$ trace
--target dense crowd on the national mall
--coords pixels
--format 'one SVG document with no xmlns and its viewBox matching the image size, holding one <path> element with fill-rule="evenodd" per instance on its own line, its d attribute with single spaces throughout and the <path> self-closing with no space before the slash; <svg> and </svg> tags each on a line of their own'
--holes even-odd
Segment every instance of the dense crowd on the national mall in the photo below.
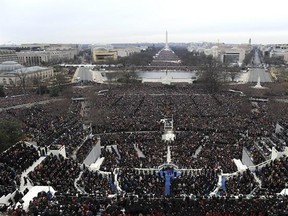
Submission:
<svg viewBox="0 0 288 216">
<path fill-rule="evenodd" d="M 83 110 L 83 102 L 64 98 L 44 104 L 37 104 L 31 107 L 3 110 L 0 115 L 20 121 L 25 135 L 22 141 L 0 154 L 0 198 L 18 189 L 23 184 L 50 186 L 57 191 L 54 195 L 50 192 L 41 192 L 30 202 L 28 210 L 24 211 L 20 205 L 16 207 L 16 199 L 10 201 L 10 206 L 2 207 L 14 216 L 27 215 L 68 215 L 91 216 L 101 214 L 105 216 L 112 215 L 223 215 L 227 216 L 242 215 L 288 215 L 288 197 L 278 195 L 284 188 L 288 188 L 288 156 L 283 156 L 273 161 L 265 163 L 271 156 L 273 147 L 280 152 L 284 151 L 288 137 L 285 129 L 288 123 L 287 106 L 275 101 L 251 103 L 248 97 L 225 91 L 214 94 L 207 94 L 200 88 L 185 85 L 165 86 L 154 84 L 150 85 L 124 86 L 108 86 L 99 85 L 84 88 L 74 87 L 74 98 L 85 97 L 89 103 L 88 110 Z M 99 170 L 93 170 L 82 163 L 99 140 L 101 144 L 101 158 L 105 158 Z M 176 137 L 174 141 L 164 142 L 162 138 L 164 125 L 162 119 L 173 117 L 173 124 Z M 253 165 L 263 164 L 237 173 L 237 167 L 233 159 L 242 159 L 243 150 L 249 156 Z M 32 98 L 26 100 L 22 98 L 20 102 L 5 101 L 4 107 L 33 102 Z M 51 153 L 53 149 L 60 148 L 65 145 L 67 158 Z M 167 162 L 167 151 L 171 152 L 171 164 L 160 167 Z M 27 170 L 42 157 L 46 157 L 29 172 Z M 281 132 L 274 132 L 277 123 L 284 127 Z M 271 103 L 279 105 L 279 112 L 271 109 Z M 91 137 L 91 128 L 82 126 L 87 121 L 91 124 L 93 135 Z M 169 188 L 166 184 L 168 177 L 171 181 Z M 27 176 L 20 175 L 27 171 Z M 98 91 L 109 89 L 103 93 Z M 38 97 L 34 101 L 42 101 Z"/>
<path fill-rule="evenodd" d="M 35 103 L 51 99 L 47 96 L 41 96 L 33 94 L 18 94 L 20 95 L 12 96 L 0 97 L 0 109 L 2 108 L 6 108 L 23 105 L 25 106 L 29 106 L 33 103 Z"/>
</svg>

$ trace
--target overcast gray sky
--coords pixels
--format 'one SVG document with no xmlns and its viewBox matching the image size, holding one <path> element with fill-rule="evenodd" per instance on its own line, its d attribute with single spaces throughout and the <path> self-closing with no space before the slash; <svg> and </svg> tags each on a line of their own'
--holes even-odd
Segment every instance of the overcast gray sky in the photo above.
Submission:
<svg viewBox="0 0 288 216">
<path fill-rule="evenodd" d="M 253 43 L 288 43 L 288 17 L 286 0 L 240 0 L 236 1 L 232 0 L 0 0 L 0 44 L 15 43 L 15 44 L 36 42 L 55 43 L 84 43 L 149 42 L 165 42 L 165 31 L 168 30 L 169 36 L 169 42 L 194 42 L 209 41 L 229 43 L 247 43 L 250 37 Z"/>
</svg>

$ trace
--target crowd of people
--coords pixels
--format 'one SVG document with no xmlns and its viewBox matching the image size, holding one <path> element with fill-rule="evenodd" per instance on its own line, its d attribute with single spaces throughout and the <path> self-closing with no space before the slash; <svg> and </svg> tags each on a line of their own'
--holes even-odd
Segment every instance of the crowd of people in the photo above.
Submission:
<svg viewBox="0 0 288 216">
<path fill-rule="evenodd" d="M 171 161 L 176 164 L 181 168 L 197 169 L 202 168 L 204 164 L 212 168 L 219 166 L 227 173 L 238 171 L 232 159 L 236 158 L 240 159 L 242 155 L 242 150 L 246 139 L 235 136 L 228 139 L 225 137 L 227 133 L 218 133 L 211 131 L 202 131 L 198 130 L 189 132 L 185 131 L 176 133 L 176 139 L 172 142 L 166 142 L 161 139 L 161 133 L 157 132 L 152 133 L 148 132 L 136 133 L 137 132 L 109 134 L 100 135 L 101 143 L 104 147 L 101 153 L 101 157 L 104 157 L 103 170 L 107 171 L 111 171 L 112 165 L 108 168 L 105 164 L 117 164 L 118 167 L 125 167 L 133 165 L 132 167 L 142 168 L 157 167 L 162 164 L 167 162 L 167 147 L 171 146 Z M 107 151 L 106 146 L 109 146 L 111 151 Z M 218 154 L 211 155 L 210 152 L 214 152 Z"/>
<path fill-rule="evenodd" d="M 154 57 L 153 61 L 151 62 L 151 66 L 179 66 L 181 62 L 178 56 L 170 49 L 161 49 Z"/>
<path fill-rule="evenodd" d="M 15 171 L 11 168 L 4 164 L 0 164 L 0 176 L 1 174 L 0 183 L 0 197 L 3 197 L 1 196 L 6 195 L 15 191 L 16 189 L 16 183 L 15 181 L 16 175 Z"/>
<path fill-rule="evenodd" d="M 119 155 L 117 153 L 116 147 L 114 146 L 103 146 L 105 147 L 101 149 L 101 157 L 105 158 L 104 159 L 104 161 L 102 163 L 100 168 L 101 170 L 106 172 L 109 171 L 109 172 L 113 170 L 118 167 L 118 166 L 120 159 Z"/>
<path fill-rule="evenodd" d="M 283 189 L 288 187 L 288 156 L 284 156 L 280 158 L 275 160 L 263 167 L 258 169 L 255 171 L 257 175 L 261 180 L 262 184 L 262 188 L 263 188 L 267 189 L 268 193 L 280 193 Z"/>
<path fill-rule="evenodd" d="M 76 159 L 79 163 L 83 163 L 84 160 L 91 151 L 94 146 L 95 146 L 97 142 L 97 138 L 95 137 L 88 137 L 80 147 L 79 149 L 76 149 Z"/>
<path fill-rule="evenodd" d="M 77 216 L 96 216 L 99 211 L 100 207 L 100 203 L 98 200 L 91 197 L 83 197 L 68 195 L 58 195 L 57 198 L 49 192 L 43 192 L 38 193 L 38 195 L 31 200 L 29 204 L 28 210 L 25 210 L 20 206 L 13 210 L 8 210 L 8 214 L 12 216 L 39 216 L 37 215 L 50 216 L 70 215 Z"/>
<path fill-rule="evenodd" d="M 19 142 L 10 148 L 6 151 L 2 152 L 0 155 L 0 197 L 3 195 L 6 195 L 15 191 L 16 188 L 20 186 L 21 176 L 22 172 L 28 169 L 39 157 L 39 153 L 34 146 L 30 146 L 22 142 Z"/>
<path fill-rule="evenodd" d="M 32 171 L 27 174 L 34 186 L 35 185 L 47 185 L 52 186 L 56 190 L 60 192 L 71 193 L 76 192 L 76 189 L 74 185 L 75 180 L 79 175 L 81 169 L 80 168 L 79 164 L 75 161 L 71 159 L 66 159 L 61 155 L 58 156 L 54 155 L 49 155 Z"/>
<path fill-rule="evenodd" d="M 101 153 L 101 157 L 104 157 L 104 162 L 102 167 L 104 171 L 112 171 L 111 169 L 109 170 L 106 164 L 114 164 L 118 167 L 127 167 L 125 168 L 134 167 L 138 168 L 143 167 L 156 167 L 166 162 L 167 158 L 167 148 L 165 143 L 161 141 L 161 133 L 133 133 L 120 133 L 105 135 L 106 134 L 100 135 L 101 145 L 105 147 Z M 107 146 L 109 146 L 111 151 L 107 150 Z"/>
<path fill-rule="evenodd" d="M 91 106 L 93 111 L 93 107 L 97 105 L 95 133 L 116 133 L 120 134 L 124 131 L 127 132 L 148 131 L 153 138 L 153 131 L 162 131 L 163 125 L 158 121 L 168 115 L 173 117 L 175 131 L 187 131 L 187 136 L 179 142 L 176 135 L 176 142 L 172 144 L 172 154 L 175 160 L 181 167 L 198 168 L 207 163 L 211 166 L 221 166 L 224 172 L 235 172 L 237 169 L 232 160 L 234 158 L 241 159 L 243 147 L 248 147 L 251 152 L 251 157 L 256 159 L 255 164 L 263 161 L 258 149 L 255 150 L 255 139 L 260 136 L 272 136 L 276 124 L 269 117 L 267 110 L 267 106 L 259 106 L 260 114 L 251 112 L 252 106 L 250 102 L 245 98 L 231 93 L 223 92 L 219 94 L 211 95 L 185 88 L 172 89 L 155 86 L 145 92 L 141 88 L 136 90 L 132 89 L 129 91 L 124 87 L 118 86 L 111 89 L 105 95 L 97 95 Z M 134 161 L 126 161 L 135 166 L 135 160 L 139 160 L 135 155 L 135 150 L 131 144 L 131 142 L 115 144 L 119 152 L 124 148 L 124 154 L 128 154 L 130 158 L 134 158 Z M 152 155 L 144 153 L 145 157 L 154 157 L 158 159 L 163 157 L 155 154 L 166 151 L 162 142 L 158 143 L 154 140 L 152 144 L 156 147 L 152 150 Z M 148 147 L 147 141 L 142 139 L 138 145 L 140 150 L 142 146 Z M 191 157 L 201 145 L 201 150 L 196 160 Z M 139 164 L 145 168 L 145 162 Z M 110 139 L 114 140 L 115 134 L 113 134 Z M 155 90 L 154 94 L 149 91 Z M 211 152 L 216 152 L 212 155 L 211 159 Z M 122 160 L 118 155 L 119 159 L 118 162 Z M 193 142 L 188 140 L 193 138 Z M 202 139 L 199 140 L 198 134 Z"/>
<path fill-rule="evenodd" d="M 172 180 L 171 188 L 173 196 L 179 197 L 182 195 L 192 195 L 192 194 L 199 197 L 200 196 L 209 196 L 212 191 L 216 189 L 216 186 L 218 181 L 218 177 L 219 171 L 211 169 L 202 169 L 197 172 L 193 173 L 190 173 L 186 175 L 184 173 L 178 176 Z"/>
<path fill-rule="evenodd" d="M 110 194 L 114 194 L 116 191 L 114 180 L 113 176 L 110 174 L 107 175 L 96 171 L 94 172 L 89 170 L 85 166 L 85 168 L 81 177 L 77 182 L 78 186 L 83 189 L 84 192 L 88 194 L 97 194 L 97 195 L 102 197 L 106 197 Z"/>
<path fill-rule="evenodd" d="M 23 130 L 26 134 L 27 138 L 36 142 L 38 146 L 48 146 L 52 144 L 65 145 L 68 156 L 71 156 L 76 148 L 83 142 L 86 136 L 90 133 L 88 130 L 84 130 L 81 120 L 80 112 L 81 108 L 81 103 L 68 101 L 65 99 L 56 101 L 50 103 L 46 105 L 36 105 L 30 108 L 23 109 L 9 110 L 9 114 L 19 119 L 23 122 L 24 126 Z"/>
<path fill-rule="evenodd" d="M 227 190 L 223 191 L 225 194 L 226 195 L 230 196 L 233 195 L 247 195 L 251 193 L 259 184 L 255 179 L 252 172 L 249 169 L 240 174 L 239 172 L 238 174 L 234 176 L 230 176 L 226 182 L 225 183 L 225 189 Z"/>
<path fill-rule="evenodd" d="M 65 196 L 51 197 L 51 194 L 44 192 L 40 192 L 30 203 L 28 211 L 23 210 L 21 207 L 9 211 L 9 215 L 17 216 L 19 215 L 24 216 L 47 215 L 55 216 L 62 215 L 89 216 L 94 216 L 98 215 L 107 216 L 115 216 L 152 215 L 156 216 L 175 215 L 188 215 L 211 216 L 265 216 L 286 216 L 288 213 L 288 197 L 275 197 L 275 196 L 264 198 L 260 197 L 256 197 L 253 199 L 242 197 L 237 198 L 231 197 L 217 197 L 207 198 L 203 197 L 193 198 L 188 197 L 180 198 L 169 198 L 169 197 L 158 199 L 147 197 L 139 198 L 134 196 L 124 197 L 117 197 L 116 199 L 98 200 L 93 197 L 81 196 Z"/>
<path fill-rule="evenodd" d="M 120 185 L 120 188 L 127 193 L 130 193 L 135 195 L 142 196 L 141 197 L 149 194 L 154 196 L 156 197 L 160 197 L 164 196 L 164 186 L 165 182 L 163 174 L 161 177 L 160 173 L 153 172 L 152 174 L 148 174 L 138 173 L 136 170 L 127 168 L 128 169 L 121 169 L 117 176 L 118 177 L 118 181 Z"/>
<path fill-rule="evenodd" d="M 259 149 L 256 145 L 257 144 L 252 141 L 254 140 L 249 140 L 251 141 L 246 142 L 245 148 L 246 146 L 245 150 L 249 156 L 251 160 L 251 161 L 254 165 L 264 162 L 265 160 L 264 156 L 262 155 Z"/>
<path fill-rule="evenodd" d="M 175 124 L 175 129 L 183 131 L 184 130 L 190 130 L 194 128 L 211 128 L 224 129 L 228 130 L 230 125 L 233 125 L 232 129 L 240 126 L 245 127 L 245 120 L 236 117 L 241 117 L 239 110 L 242 106 L 249 106 L 245 100 L 234 95 L 225 94 L 212 97 L 210 95 L 194 93 L 188 90 L 179 92 L 180 93 L 175 92 L 168 94 L 166 91 L 152 94 L 146 93 L 137 94 L 132 91 L 128 94 L 121 89 L 119 89 L 120 94 L 111 90 L 107 95 L 96 95 L 95 104 L 92 102 L 92 107 L 94 104 L 99 109 L 96 111 L 97 117 L 97 132 L 141 131 L 151 131 L 155 130 L 159 131 L 160 127 L 159 120 L 167 114 L 173 115 L 173 117 Z M 218 121 L 227 121 L 227 116 L 230 119 L 236 118 L 234 124 L 227 122 L 229 125 L 223 125 Z M 97 114 L 102 112 L 110 117 L 103 119 L 102 115 Z M 240 116 L 234 116 L 238 113 Z M 243 103 L 240 107 L 239 104 Z"/>
<path fill-rule="evenodd" d="M 249 170 L 227 178 L 225 189 L 220 189 L 222 198 L 215 197 L 207 198 L 216 188 L 220 173 L 235 173 L 238 169 L 232 159 L 241 159 L 243 147 L 246 148 L 255 165 L 267 159 L 262 156 L 270 157 L 272 147 L 276 146 L 279 150 L 286 146 L 286 136 L 282 133 L 275 134 L 275 126 L 278 120 L 276 115 L 272 115 L 268 103 L 255 108 L 248 99 L 228 92 L 221 92 L 217 94 L 207 94 L 196 87 L 178 86 L 171 87 L 155 85 L 127 86 L 111 86 L 104 94 L 98 94 L 103 86 L 84 88 L 78 88 L 74 94 L 88 99 L 90 111 L 85 113 L 92 124 L 95 138 L 86 140 L 90 132 L 83 125 L 83 103 L 65 99 L 43 105 L 6 111 L 8 115 L 23 122 L 23 130 L 31 140 L 36 142 L 39 147 L 47 147 L 58 144 L 65 146 L 68 158 L 54 155 L 47 156 L 28 176 L 33 185 L 49 185 L 61 194 L 52 195 L 42 192 L 30 204 L 27 215 L 96 215 L 100 208 L 100 199 L 105 199 L 102 215 L 106 215 L 137 214 L 166 215 L 203 215 L 279 215 L 286 210 L 287 198 L 278 197 L 274 203 L 271 197 L 249 199 L 240 196 L 251 193 L 258 185 L 256 178 Z M 6 152 L 2 153 L 0 159 L 0 173 L 5 177 L 0 180 L 1 188 L 11 184 L 13 190 L 18 187 L 17 177 L 39 158 L 39 152 L 33 147 L 15 145 Z M 283 157 L 263 167 L 258 167 L 255 173 L 262 183 L 261 187 L 267 189 L 271 196 L 287 187 L 287 157 Z M 158 171 L 151 171 L 168 162 L 173 163 L 178 169 L 196 169 L 200 171 L 178 173 L 171 181 L 171 194 L 165 198 L 165 176 Z M 100 171 L 93 172 L 81 164 L 85 159 L 99 136 L 102 148 L 100 156 L 104 158 Z M 167 117 L 173 117 L 173 124 L 176 137 L 174 141 L 166 142 L 160 138 L 164 132 L 161 120 Z M 118 192 L 119 187 L 123 194 L 115 200 L 107 195 Z M 75 196 L 81 188 L 86 198 Z M 280 120 L 284 128 L 286 120 L 284 112 Z M 259 136 L 271 141 L 264 144 L 260 141 Z M 15 209 L 11 214 L 16 215 L 22 209 Z M 11 192 L 0 189 L 0 194 Z M 142 170 L 152 168 L 149 173 Z M 232 195 L 240 195 L 237 200 Z M 270 206 L 266 211 L 262 206 Z M 169 162 L 168 152 L 172 154 Z M 118 170 L 116 178 L 114 170 Z"/>
<path fill-rule="evenodd" d="M 7 108 L 19 105 L 35 103 L 42 101 L 44 101 L 50 99 L 49 97 L 40 95 L 30 94 L 21 94 L 14 96 L 0 97 L 0 108 Z"/>
<path fill-rule="evenodd" d="M 15 172 L 15 173 L 19 175 L 28 168 L 38 159 L 39 159 L 39 153 L 35 147 L 22 142 L 20 142 L 10 148 L 6 151 L 1 153 L 0 162 L 1 163 L 12 168 Z"/>
<path fill-rule="evenodd" d="M 232 197 L 216 197 L 210 198 L 200 197 L 197 199 L 192 199 L 188 197 L 179 199 L 172 198 L 156 199 L 149 199 L 149 197 L 141 199 L 127 199 L 124 201 L 120 200 L 113 205 L 109 206 L 102 215 L 104 216 L 113 215 L 124 215 L 123 210 L 125 208 L 125 215 L 153 215 L 157 216 L 174 215 L 220 216 L 284 216 L 288 214 L 288 197 L 279 197 L 259 198 L 259 197 L 252 199 L 242 198 L 236 199 Z"/>
</svg>

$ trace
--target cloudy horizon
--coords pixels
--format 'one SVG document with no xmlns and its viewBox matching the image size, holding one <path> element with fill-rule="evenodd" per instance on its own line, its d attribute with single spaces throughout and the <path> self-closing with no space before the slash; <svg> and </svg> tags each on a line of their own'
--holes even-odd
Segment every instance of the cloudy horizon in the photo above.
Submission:
<svg viewBox="0 0 288 216">
<path fill-rule="evenodd" d="M 205 41 L 227 43 L 247 43 L 250 37 L 253 44 L 288 43 L 288 31 L 287 27 L 288 19 L 284 0 L 276 0 L 267 2 L 242 0 L 241 2 L 225 0 L 214 1 L 210 0 L 197 1 L 181 0 L 176 1 L 168 0 L 123 0 L 119 1 L 115 0 L 100 1 L 96 0 L 61 0 L 0 0 L 2 11 L 0 17 L 0 44 L 47 43 L 107 44 L 112 43 L 139 43 L 143 42 L 156 43 L 165 42 L 165 30 L 169 31 L 169 42 L 201 42 Z"/>
</svg>

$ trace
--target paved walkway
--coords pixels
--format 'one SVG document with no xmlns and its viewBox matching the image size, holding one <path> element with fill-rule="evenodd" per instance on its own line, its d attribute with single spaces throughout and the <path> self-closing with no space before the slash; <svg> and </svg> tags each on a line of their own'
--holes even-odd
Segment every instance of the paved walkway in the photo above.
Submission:
<svg viewBox="0 0 288 216">
<path fill-rule="evenodd" d="M 172 147 L 168 146 L 167 147 L 167 163 L 171 163 L 172 159 L 171 161 L 171 152 L 170 148 Z"/>
<path fill-rule="evenodd" d="M 288 99 L 274 99 L 277 101 L 281 102 L 288 103 Z"/>
<path fill-rule="evenodd" d="M 78 174 L 80 175 L 75 179 L 74 184 L 74 186 L 78 192 L 83 193 L 83 191 L 78 187 L 77 183 L 80 179 L 84 171 L 82 171 Z"/>
<path fill-rule="evenodd" d="M 94 71 L 89 68 L 83 67 L 78 67 L 75 72 L 71 81 L 72 83 L 76 83 L 80 81 L 93 81 L 97 83 L 103 83 L 106 79 L 107 78 L 103 77 L 100 71 Z"/>
<path fill-rule="evenodd" d="M 134 148 L 136 151 L 139 158 L 145 158 L 145 156 L 143 152 L 134 144 Z"/>
<path fill-rule="evenodd" d="M 257 180 L 255 181 L 259 183 L 259 187 L 261 188 L 262 186 L 262 182 L 257 176 L 255 173 L 256 172 L 252 172 L 253 175 L 255 180 Z"/>
<path fill-rule="evenodd" d="M 5 110 L 15 109 L 24 108 L 22 107 L 27 108 L 32 107 L 32 106 L 40 104 L 47 104 L 47 103 L 61 100 L 63 99 L 50 99 L 48 100 L 47 100 L 36 102 L 24 104 L 17 105 L 9 107 L 1 108 L 0 107 L 0 112 L 4 111 Z"/>
<path fill-rule="evenodd" d="M 193 156 L 191 157 L 196 158 L 197 158 L 198 154 L 200 153 L 202 149 L 202 145 L 198 148 L 197 148 Z"/>
<path fill-rule="evenodd" d="M 78 82 L 78 80 L 79 74 L 78 76 L 79 72 L 79 68 L 77 68 L 75 72 L 71 81 L 73 83 Z"/>
<path fill-rule="evenodd" d="M 108 80 L 104 77 L 103 77 L 100 71 L 91 71 L 93 79 L 94 82 L 99 83 L 104 83 L 105 80 Z"/>
</svg>

